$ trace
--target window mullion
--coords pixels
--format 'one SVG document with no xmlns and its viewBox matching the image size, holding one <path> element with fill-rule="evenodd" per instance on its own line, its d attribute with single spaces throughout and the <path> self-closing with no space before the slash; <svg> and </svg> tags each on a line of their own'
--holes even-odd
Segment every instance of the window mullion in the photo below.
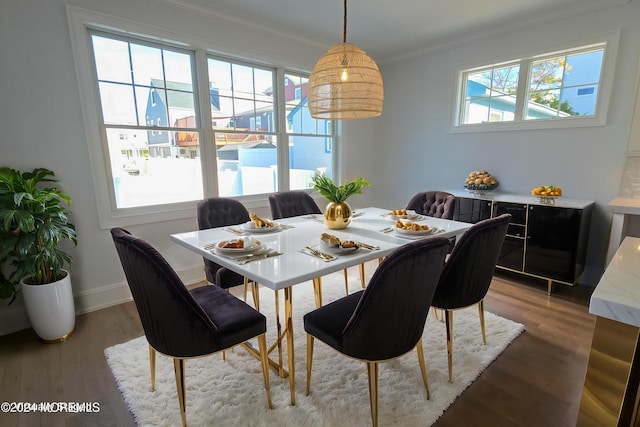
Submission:
<svg viewBox="0 0 640 427">
<path fill-rule="evenodd" d="M 217 196 L 218 192 L 217 163 L 215 145 L 215 136 L 211 124 L 212 111 L 211 109 L 209 81 L 206 52 L 197 49 L 195 53 L 196 75 L 199 90 L 196 101 L 200 106 L 199 110 L 201 115 L 198 119 L 198 126 L 201 130 L 200 134 L 201 138 L 201 142 L 199 145 L 203 185 L 203 194 L 205 198 Z"/>
<path fill-rule="evenodd" d="M 278 182 L 276 191 L 288 191 L 290 187 L 289 154 L 289 136 L 287 133 L 287 121 L 286 103 L 284 83 L 285 77 L 285 73 L 284 69 L 280 67 L 276 69 L 274 87 L 276 88 L 275 97 L 275 103 L 274 107 L 276 115 L 277 137 L 277 178 Z"/>
<path fill-rule="evenodd" d="M 520 62 L 518 82 L 516 97 L 516 102 L 514 114 L 514 121 L 519 122 L 524 120 L 524 110 L 528 96 L 528 91 L 531 72 L 531 60 L 523 60 Z"/>
</svg>

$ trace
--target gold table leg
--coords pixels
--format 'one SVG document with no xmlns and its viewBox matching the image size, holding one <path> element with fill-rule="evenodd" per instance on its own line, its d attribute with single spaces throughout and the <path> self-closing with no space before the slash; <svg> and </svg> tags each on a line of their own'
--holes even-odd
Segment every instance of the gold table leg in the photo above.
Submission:
<svg viewBox="0 0 640 427">
<path fill-rule="evenodd" d="M 275 307 L 277 335 L 276 341 L 266 352 L 271 353 L 277 346 L 278 352 L 278 363 L 269 358 L 268 362 L 271 367 L 278 372 L 281 378 L 289 377 L 291 406 L 295 406 L 295 381 L 294 362 L 295 364 L 292 312 L 292 287 L 284 288 L 285 302 L 285 318 L 284 320 L 285 326 L 282 330 L 279 313 L 279 304 L 278 291 L 275 291 Z M 287 342 L 288 371 L 284 369 L 283 362 L 281 342 L 285 335 Z M 259 359 L 259 352 L 249 343 L 245 343 L 244 347 L 252 354 Z"/>
<path fill-rule="evenodd" d="M 275 314 L 277 337 L 274 343 L 268 348 L 267 355 L 271 354 L 277 347 L 278 359 L 276 362 L 268 356 L 268 363 L 278 374 L 281 378 L 285 378 L 288 376 L 288 372 L 284 369 L 282 353 L 282 340 L 286 334 L 286 327 L 283 332 L 280 320 L 279 299 L 279 294 L 277 290 L 274 293 Z M 244 347 L 255 357 L 260 359 L 260 354 L 250 342 L 245 342 Z"/>
<path fill-rule="evenodd" d="M 597 316 L 596 320 L 580 407 L 576 425 L 580 427 L 633 426 L 638 426 L 637 414 L 638 404 L 638 386 L 640 374 L 640 366 L 638 341 L 640 328 Z"/>
<path fill-rule="evenodd" d="M 290 393 L 291 405 L 295 406 L 295 370 L 294 365 L 295 361 L 294 356 L 294 340 L 292 316 L 292 287 L 284 288 L 285 300 L 285 318 L 287 342 L 288 360 L 289 375 Z"/>
</svg>

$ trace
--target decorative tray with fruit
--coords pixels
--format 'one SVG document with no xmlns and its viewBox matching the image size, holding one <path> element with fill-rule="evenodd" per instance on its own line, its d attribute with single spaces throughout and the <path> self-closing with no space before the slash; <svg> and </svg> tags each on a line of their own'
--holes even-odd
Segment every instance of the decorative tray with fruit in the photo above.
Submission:
<svg viewBox="0 0 640 427">
<path fill-rule="evenodd" d="M 481 195 L 488 191 L 492 191 L 498 187 L 499 183 L 495 177 L 486 170 L 480 171 L 471 171 L 465 180 L 464 188 L 468 191 L 474 194 Z"/>
<path fill-rule="evenodd" d="M 534 188 L 531 193 L 532 195 L 537 197 L 541 204 L 554 204 L 556 199 L 562 196 L 562 188 L 555 186 L 540 186 Z"/>
</svg>

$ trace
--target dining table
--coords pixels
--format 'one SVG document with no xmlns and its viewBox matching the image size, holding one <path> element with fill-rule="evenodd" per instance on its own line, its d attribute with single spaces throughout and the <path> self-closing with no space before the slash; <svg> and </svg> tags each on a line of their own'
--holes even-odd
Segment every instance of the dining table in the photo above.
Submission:
<svg viewBox="0 0 640 427">
<path fill-rule="evenodd" d="M 277 292 L 283 290 L 284 296 L 284 328 L 280 334 L 281 327 L 276 308 L 276 320 L 279 340 L 286 336 L 288 371 L 282 367 L 282 351 L 278 345 L 280 355 L 278 364 L 280 373 L 286 372 L 289 379 L 291 405 L 295 405 L 295 387 L 294 352 L 292 312 L 293 308 L 293 289 L 295 285 L 354 266 L 384 257 L 397 248 L 413 240 L 438 236 L 452 238 L 461 236 L 473 224 L 421 215 L 407 218 L 394 216 L 391 209 L 369 207 L 355 210 L 350 224 L 344 229 L 328 229 L 324 224 L 322 215 L 304 215 L 272 221 L 272 227 L 256 228 L 251 221 L 245 224 L 179 233 L 170 236 L 174 242 L 245 277 L 250 280 Z M 321 240 L 322 233 L 330 234 L 343 241 L 354 241 L 356 249 L 332 248 Z M 429 226 L 427 230 L 413 232 L 396 228 L 397 220 Z M 223 247 L 229 242 L 243 238 L 247 247 L 237 253 Z"/>
</svg>

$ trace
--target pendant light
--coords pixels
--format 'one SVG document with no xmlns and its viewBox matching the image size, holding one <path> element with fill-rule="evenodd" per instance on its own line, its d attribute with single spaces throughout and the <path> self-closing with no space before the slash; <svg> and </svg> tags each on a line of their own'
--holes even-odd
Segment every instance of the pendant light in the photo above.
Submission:
<svg viewBox="0 0 640 427">
<path fill-rule="evenodd" d="M 376 63 L 363 51 L 355 45 L 346 42 L 347 24 L 347 0 L 344 0 L 344 19 L 343 42 L 332 47 L 318 60 L 310 76 L 308 86 L 308 105 L 312 117 L 318 119 L 359 119 L 379 116 L 382 112 L 384 95 L 382 77 Z"/>
</svg>

